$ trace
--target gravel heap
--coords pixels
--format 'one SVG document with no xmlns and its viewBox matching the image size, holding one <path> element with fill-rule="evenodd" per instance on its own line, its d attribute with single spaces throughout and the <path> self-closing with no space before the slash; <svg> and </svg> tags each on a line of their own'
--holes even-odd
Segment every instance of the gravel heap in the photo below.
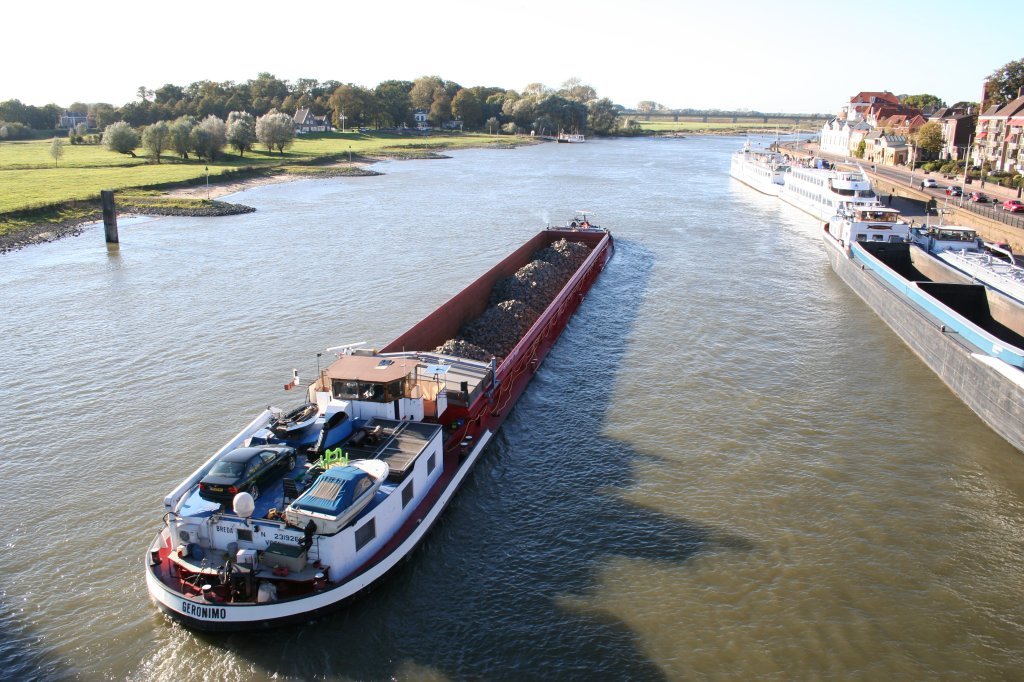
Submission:
<svg viewBox="0 0 1024 682">
<path fill-rule="evenodd" d="M 518 270 L 515 274 L 496 283 L 489 298 L 489 307 L 477 318 L 464 325 L 455 338 L 447 341 L 437 348 L 435 352 L 484 361 L 494 356 L 501 358 L 506 356 L 590 253 L 590 249 L 583 244 L 562 239 L 536 252 L 532 261 Z"/>
</svg>

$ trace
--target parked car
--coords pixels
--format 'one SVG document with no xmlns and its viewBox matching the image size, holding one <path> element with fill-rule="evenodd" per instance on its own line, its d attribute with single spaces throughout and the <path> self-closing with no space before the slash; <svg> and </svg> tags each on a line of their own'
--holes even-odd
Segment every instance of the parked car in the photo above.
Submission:
<svg viewBox="0 0 1024 682">
<path fill-rule="evenodd" d="M 936 180 L 932 178 L 926 178 L 921 181 L 920 185 L 921 189 L 928 188 L 937 188 L 938 184 Z"/>
<path fill-rule="evenodd" d="M 1015 212 L 1024 212 L 1024 203 L 1020 200 L 1014 199 L 1003 201 L 1002 207 L 1004 211 Z"/>
<path fill-rule="evenodd" d="M 977 203 L 985 203 L 989 201 L 988 197 L 983 192 L 977 191 L 973 191 L 969 196 L 969 201 Z"/>
<path fill-rule="evenodd" d="M 296 453 L 293 447 L 268 445 L 260 447 L 242 447 L 229 452 L 216 462 L 199 483 L 199 493 L 202 498 L 211 501 L 230 503 L 236 494 L 247 491 L 254 499 L 259 497 L 260 489 L 272 483 L 285 472 L 294 469 L 296 462 Z"/>
<path fill-rule="evenodd" d="M 952 185 L 947 188 L 947 195 L 952 196 L 962 196 L 962 188 L 956 185 Z"/>
</svg>

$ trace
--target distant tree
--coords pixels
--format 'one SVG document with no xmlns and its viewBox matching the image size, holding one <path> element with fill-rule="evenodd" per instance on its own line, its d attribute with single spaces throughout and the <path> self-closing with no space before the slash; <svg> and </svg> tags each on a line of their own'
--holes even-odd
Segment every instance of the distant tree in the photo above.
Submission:
<svg viewBox="0 0 1024 682">
<path fill-rule="evenodd" d="M 466 127 L 471 128 L 478 128 L 482 121 L 482 111 L 480 103 L 475 94 L 470 90 L 465 88 L 458 91 L 451 103 L 451 107 L 452 115 L 457 119 L 461 119 Z"/>
<path fill-rule="evenodd" d="M 486 125 L 489 134 L 494 134 L 496 130 L 500 130 L 500 122 L 498 118 L 492 116 L 486 120 Z"/>
<path fill-rule="evenodd" d="M 415 109 L 420 109 L 429 110 L 433 105 L 435 98 L 435 94 L 438 88 L 444 89 L 444 82 L 439 76 L 423 76 L 415 81 L 409 92 L 409 98 L 412 105 Z"/>
<path fill-rule="evenodd" d="M 1019 88 L 1024 87 L 1024 58 L 1016 61 L 1011 61 L 995 70 L 986 80 L 985 100 L 981 105 L 987 108 L 993 105 L 1003 105 L 1018 97 Z"/>
<path fill-rule="evenodd" d="M 291 116 L 273 109 L 266 114 L 257 118 L 255 127 L 256 135 L 260 143 L 265 145 L 270 152 L 276 149 L 283 155 L 284 149 L 292 145 L 294 141 L 294 126 Z"/>
<path fill-rule="evenodd" d="M 332 120 L 335 126 L 342 127 L 342 116 L 345 117 L 345 126 L 358 126 L 368 122 L 373 118 L 376 107 L 376 101 L 373 92 L 363 87 L 350 84 L 345 84 L 338 87 L 329 98 L 329 103 L 333 113 Z"/>
<path fill-rule="evenodd" d="M 119 121 L 107 126 L 104 131 L 103 137 L 103 141 L 106 148 L 111 151 L 131 155 L 133 158 L 137 156 L 134 151 L 139 145 L 140 140 L 138 132 L 129 124 L 123 121 Z"/>
<path fill-rule="evenodd" d="M 252 97 L 255 99 L 265 99 L 271 102 L 274 100 L 282 101 L 289 95 L 289 91 L 287 83 L 266 72 L 258 73 L 257 78 L 248 82 L 249 89 Z"/>
<path fill-rule="evenodd" d="M 194 126 L 190 134 L 191 148 L 199 157 L 211 161 L 215 160 L 226 144 L 226 124 L 216 116 L 210 115 Z"/>
<path fill-rule="evenodd" d="M 435 89 L 428 117 L 432 121 L 439 127 L 446 121 L 451 120 L 452 114 L 451 103 L 451 99 L 445 88 L 439 87 Z"/>
<path fill-rule="evenodd" d="M 866 143 L 864 140 L 860 140 L 854 152 L 854 156 L 857 158 L 864 158 L 866 151 Z"/>
<path fill-rule="evenodd" d="M 942 128 L 938 123 L 930 122 L 923 125 L 916 133 L 914 137 L 914 141 L 918 148 L 931 154 L 936 155 L 941 151 L 943 144 Z"/>
<path fill-rule="evenodd" d="M 646 99 L 637 104 L 637 111 L 643 114 L 651 114 L 654 112 L 664 112 L 666 108 L 665 104 L 659 104 L 655 101 L 651 101 L 650 99 Z"/>
<path fill-rule="evenodd" d="M 0 120 L 10 123 L 20 123 L 24 125 L 29 125 L 28 120 L 28 108 L 17 99 L 0 102 Z"/>
<path fill-rule="evenodd" d="M 542 114 L 532 123 L 531 130 L 535 130 L 538 135 L 547 135 L 554 134 L 558 125 L 553 118 L 545 114 Z"/>
<path fill-rule="evenodd" d="M 552 94 L 552 90 L 543 84 L 541 83 L 529 83 L 524 89 L 522 93 L 524 97 L 533 95 L 538 96 Z"/>
<path fill-rule="evenodd" d="M 55 168 L 58 164 L 58 161 L 63 157 L 64 151 L 64 140 L 58 137 L 54 137 L 51 142 L 49 153 L 55 162 Z"/>
<path fill-rule="evenodd" d="M 147 101 L 154 95 L 154 91 L 149 89 L 145 86 L 139 86 L 136 93 L 139 99 L 143 101 Z"/>
<path fill-rule="evenodd" d="M 108 125 L 117 121 L 118 117 L 115 109 L 111 104 L 105 103 L 96 103 L 89 106 L 88 115 L 92 122 L 94 127 L 102 130 Z"/>
<path fill-rule="evenodd" d="M 582 103 L 586 103 L 597 98 L 596 90 L 592 86 L 582 83 L 580 79 L 574 77 L 565 81 L 558 92 L 558 94 L 567 99 Z"/>
<path fill-rule="evenodd" d="M 374 91 L 381 116 L 388 125 L 398 127 L 408 119 L 411 105 L 410 92 L 413 86 L 413 82 L 407 81 L 389 80 L 378 84 Z"/>
<path fill-rule="evenodd" d="M 516 134 L 518 130 L 518 125 L 513 121 L 511 121 L 502 126 L 502 131 L 508 134 Z"/>
<path fill-rule="evenodd" d="M 191 131 L 195 124 L 195 120 L 188 116 L 182 116 L 169 125 L 170 135 L 170 148 L 183 159 L 189 159 L 188 155 L 191 150 Z"/>
<path fill-rule="evenodd" d="M 74 129 L 76 134 L 79 138 L 84 137 L 88 130 L 88 125 L 84 122 L 76 125 Z"/>
<path fill-rule="evenodd" d="M 185 92 L 182 87 L 171 84 L 166 84 L 154 91 L 154 102 L 162 104 L 173 103 L 177 102 L 185 97 Z"/>
<path fill-rule="evenodd" d="M 240 156 L 244 156 L 245 151 L 251 150 L 256 141 L 255 120 L 252 115 L 246 112 L 233 111 L 229 113 L 227 121 L 227 143 L 238 151 Z"/>
<path fill-rule="evenodd" d="M 904 96 L 902 99 L 902 103 L 908 106 L 914 107 L 922 110 L 937 109 L 946 106 L 944 101 L 934 95 L 926 94 Z"/>
<path fill-rule="evenodd" d="M 146 127 L 143 131 L 141 141 L 143 147 L 150 152 L 158 164 L 161 162 L 161 154 L 171 146 L 171 129 L 167 122 L 163 120 Z"/>
<path fill-rule="evenodd" d="M 588 128 L 595 133 L 601 135 L 611 134 L 615 130 L 617 117 L 620 109 L 607 98 L 601 98 L 590 102 L 587 106 L 587 120 Z"/>
</svg>

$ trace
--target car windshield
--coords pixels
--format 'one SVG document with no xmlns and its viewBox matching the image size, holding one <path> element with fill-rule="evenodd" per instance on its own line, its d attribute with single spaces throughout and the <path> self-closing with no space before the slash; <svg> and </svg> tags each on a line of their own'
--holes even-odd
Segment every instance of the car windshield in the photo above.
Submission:
<svg viewBox="0 0 1024 682">
<path fill-rule="evenodd" d="M 239 462 L 225 461 L 218 461 L 210 470 L 210 475 L 229 476 L 240 476 L 243 470 L 243 463 Z"/>
</svg>

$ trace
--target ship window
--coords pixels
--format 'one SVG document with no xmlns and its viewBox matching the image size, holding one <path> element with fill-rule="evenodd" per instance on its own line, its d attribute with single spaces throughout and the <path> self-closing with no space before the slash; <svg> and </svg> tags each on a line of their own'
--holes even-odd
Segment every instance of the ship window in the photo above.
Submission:
<svg viewBox="0 0 1024 682">
<path fill-rule="evenodd" d="M 404 379 L 399 379 L 389 383 L 384 386 L 384 402 L 390 402 L 404 397 Z"/>
<path fill-rule="evenodd" d="M 375 537 L 375 519 L 371 518 L 362 526 L 355 530 L 355 539 L 356 551 L 358 551 L 368 543 L 372 541 Z"/>
<path fill-rule="evenodd" d="M 245 542 L 252 542 L 253 538 L 251 529 L 243 529 L 239 528 L 241 529 L 237 529 L 237 540 Z"/>
<path fill-rule="evenodd" d="M 431 455 L 428 459 L 427 464 L 427 473 L 428 475 L 432 473 L 436 465 L 435 457 L 436 459 L 436 453 Z"/>
<path fill-rule="evenodd" d="M 385 397 L 385 384 L 353 380 L 332 379 L 332 392 L 335 399 L 350 400 L 364 400 L 376 402 L 389 402 Z"/>
<path fill-rule="evenodd" d="M 413 481 L 409 481 L 409 483 L 403 488 L 402 493 L 402 507 L 405 508 L 409 503 L 412 499 L 414 495 L 413 485 Z"/>
</svg>

